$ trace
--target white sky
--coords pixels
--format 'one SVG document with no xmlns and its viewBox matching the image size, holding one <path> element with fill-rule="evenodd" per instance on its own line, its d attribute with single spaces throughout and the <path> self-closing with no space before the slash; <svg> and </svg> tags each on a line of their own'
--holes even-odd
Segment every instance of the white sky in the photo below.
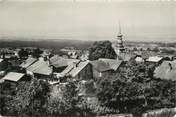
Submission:
<svg viewBox="0 0 176 117">
<path fill-rule="evenodd" d="M 130 0 L 127 2 L 109 2 L 111 1 L 121 1 L 119 0 L 103 0 L 108 2 L 100 2 L 100 0 L 96 0 L 97 2 L 79 2 L 84 0 L 76 0 L 77 2 L 58 2 L 59 0 L 5 0 L 0 3 L 0 38 L 21 38 L 60 39 L 65 39 L 96 40 L 107 39 L 109 40 L 114 39 L 118 31 L 118 25 L 119 19 L 121 24 L 123 34 L 125 35 L 125 39 L 128 40 L 163 41 L 176 41 L 176 2 L 129 2 Z"/>
</svg>

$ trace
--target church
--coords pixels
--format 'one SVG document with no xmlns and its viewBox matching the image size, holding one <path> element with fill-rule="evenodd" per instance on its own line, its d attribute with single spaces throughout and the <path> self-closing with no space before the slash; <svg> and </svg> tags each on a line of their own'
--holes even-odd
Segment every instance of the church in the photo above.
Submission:
<svg viewBox="0 0 176 117">
<path fill-rule="evenodd" d="M 117 59 L 120 59 L 124 61 L 128 61 L 132 58 L 131 57 L 135 56 L 131 53 L 127 52 L 127 48 L 125 48 L 124 43 L 123 36 L 120 25 L 119 23 L 119 31 L 115 41 L 112 42 L 112 47 L 113 47 L 115 52 L 117 56 Z"/>
</svg>

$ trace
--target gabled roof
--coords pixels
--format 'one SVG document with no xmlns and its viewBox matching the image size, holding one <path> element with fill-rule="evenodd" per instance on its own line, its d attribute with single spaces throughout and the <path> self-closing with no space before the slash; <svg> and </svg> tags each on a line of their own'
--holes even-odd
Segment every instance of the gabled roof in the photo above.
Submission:
<svg viewBox="0 0 176 117">
<path fill-rule="evenodd" d="M 106 63 L 106 65 L 107 63 L 109 67 L 115 71 L 116 71 L 121 64 L 122 62 L 122 60 L 111 59 L 107 59 L 103 58 L 102 60 L 102 58 L 98 59 Z"/>
<path fill-rule="evenodd" d="M 24 75 L 25 74 L 13 72 L 9 72 L 4 78 L 3 76 L 3 80 L 6 80 L 16 82 L 20 80 Z"/>
<path fill-rule="evenodd" d="M 73 63 L 66 67 L 67 68 L 60 73 L 64 76 L 67 75 L 69 75 L 73 77 L 74 77 L 81 72 L 81 70 L 85 68 L 89 63 L 89 61 L 80 61 L 82 62 Z"/>
<path fill-rule="evenodd" d="M 45 75 L 50 75 L 52 73 L 52 69 L 49 65 L 47 61 L 44 61 L 40 60 L 34 63 L 28 67 L 27 66 L 27 70 L 32 72 L 35 73 Z"/>
<path fill-rule="evenodd" d="M 122 62 L 122 60 L 108 59 L 100 59 L 98 60 L 92 61 L 91 63 L 95 69 L 96 69 L 101 72 L 105 71 L 112 70 L 116 71 L 118 69 Z"/>
<path fill-rule="evenodd" d="M 30 65 L 37 61 L 37 59 L 30 57 L 28 59 L 23 62 L 20 66 L 20 67 L 25 68 L 29 67 Z"/>
<path fill-rule="evenodd" d="M 149 57 L 146 61 L 151 62 L 160 62 L 163 58 L 164 57 L 153 56 Z"/>
<path fill-rule="evenodd" d="M 91 63 L 94 69 L 95 68 L 97 71 L 102 72 L 107 71 L 112 69 L 104 62 L 99 60 L 94 60 L 96 61 L 91 61 Z"/>
<path fill-rule="evenodd" d="M 50 59 L 51 65 L 52 65 L 57 68 L 62 67 L 66 67 L 71 64 L 75 62 L 79 62 L 81 60 L 75 59 L 66 59 L 62 57 L 56 55 L 54 56 Z"/>
<path fill-rule="evenodd" d="M 155 69 L 154 74 L 155 72 L 154 76 L 158 78 L 165 79 L 174 80 L 175 82 L 176 78 L 176 60 L 172 61 L 163 61 L 163 63 Z"/>
<path fill-rule="evenodd" d="M 89 63 L 89 61 L 83 61 L 85 62 L 80 62 L 75 66 L 77 67 L 73 66 L 73 69 L 68 73 L 73 77 L 75 77 L 78 73 L 79 75 L 79 71 L 80 73 L 82 69 L 83 70 Z"/>
</svg>

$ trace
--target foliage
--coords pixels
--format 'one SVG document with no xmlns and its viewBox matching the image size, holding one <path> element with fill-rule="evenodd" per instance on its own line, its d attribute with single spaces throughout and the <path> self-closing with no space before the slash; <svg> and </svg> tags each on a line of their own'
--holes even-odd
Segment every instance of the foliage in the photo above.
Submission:
<svg viewBox="0 0 176 117">
<path fill-rule="evenodd" d="M 74 83 L 70 82 L 71 83 L 67 83 L 62 85 L 58 87 L 53 87 L 50 95 L 51 95 L 48 100 L 48 113 L 52 115 L 69 115 L 73 112 L 75 111 L 73 110 L 77 108 L 75 107 L 76 103 L 76 99 L 77 101 L 76 94 L 77 94 L 76 87 Z"/>
<path fill-rule="evenodd" d="M 23 58 L 27 58 L 29 53 L 28 52 L 27 50 L 22 48 L 18 53 L 19 57 L 22 59 Z"/>
<path fill-rule="evenodd" d="M 49 115 L 55 116 L 68 117 L 72 116 L 81 117 L 87 116 L 85 117 L 93 117 L 93 114 L 92 114 L 90 109 L 88 108 L 87 108 L 86 104 L 87 104 L 82 98 L 77 95 L 78 93 L 77 87 L 75 83 L 71 81 L 60 85 L 56 87 L 56 86 L 53 87 L 50 95 L 51 95 L 48 100 L 47 110 Z"/>
<path fill-rule="evenodd" d="M 168 54 L 172 55 L 176 53 L 176 51 L 172 49 L 167 49 L 163 48 L 162 50 L 161 48 L 162 53 Z"/>
<path fill-rule="evenodd" d="M 156 47 L 152 50 L 155 52 L 159 52 L 160 51 L 158 47 Z"/>
<path fill-rule="evenodd" d="M 45 111 L 46 101 L 46 100 L 48 96 L 49 88 L 49 84 L 48 86 L 47 82 L 41 81 L 43 80 L 32 79 L 32 81 L 28 82 L 21 82 L 18 87 L 16 95 L 14 96 L 12 100 L 8 101 L 6 107 L 6 114 L 18 116 L 28 116 L 32 114 L 34 116 L 36 116 L 40 114 L 44 114 L 43 111 Z"/>
<path fill-rule="evenodd" d="M 39 58 L 40 56 L 41 53 L 42 55 L 43 51 L 41 49 L 37 48 L 33 50 L 32 55 L 34 58 Z"/>
<path fill-rule="evenodd" d="M 162 80 L 154 78 L 153 75 L 154 70 L 155 66 L 153 65 L 141 63 L 136 63 L 136 62 L 132 60 L 129 62 L 124 64 L 119 70 L 118 74 L 116 74 L 102 78 L 98 81 L 96 82 L 97 86 L 97 97 L 101 105 L 101 106 L 127 113 L 128 112 L 133 113 L 140 116 L 141 114 L 142 113 L 149 109 L 154 109 L 166 107 L 171 108 L 169 107 L 174 107 L 176 100 L 175 101 L 176 91 L 176 87 L 175 89 L 176 82 L 171 81 L 167 80 Z"/>
<path fill-rule="evenodd" d="M 6 70 L 7 70 L 9 66 L 9 62 L 7 60 L 3 60 L 5 61 L 0 62 L 0 71 L 3 70 L 1 71 Z"/>
<path fill-rule="evenodd" d="M 143 90 L 142 85 L 134 82 L 124 82 L 117 79 L 111 81 L 107 79 L 102 80 L 99 84 L 97 92 L 97 96 L 99 100 L 102 105 L 107 107 L 112 108 L 117 110 L 117 109 L 121 112 L 128 112 L 135 107 L 139 106 L 145 103 L 145 100 L 143 96 Z"/>
<path fill-rule="evenodd" d="M 95 42 L 89 49 L 89 60 L 96 60 L 100 58 L 106 58 L 115 59 L 117 56 L 113 48 L 112 49 L 112 45 L 110 41 L 98 41 L 100 42 Z"/>
</svg>

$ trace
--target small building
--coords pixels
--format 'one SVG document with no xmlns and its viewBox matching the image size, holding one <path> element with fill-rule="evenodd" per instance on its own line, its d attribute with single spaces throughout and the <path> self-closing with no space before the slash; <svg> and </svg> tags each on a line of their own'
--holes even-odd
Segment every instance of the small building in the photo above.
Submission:
<svg viewBox="0 0 176 117">
<path fill-rule="evenodd" d="M 50 65 L 53 66 L 53 72 L 55 72 L 59 73 L 63 71 L 66 67 L 75 62 L 79 62 L 81 60 L 75 59 L 68 59 L 61 57 L 57 55 L 56 55 L 50 58 Z"/>
<path fill-rule="evenodd" d="M 162 60 L 166 60 L 166 58 L 157 56 L 153 56 L 149 57 L 147 60 L 146 58 L 146 62 L 158 64 L 160 64 L 164 61 Z"/>
<path fill-rule="evenodd" d="M 64 47 L 66 48 L 62 48 L 60 51 L 68 55 L 70 58 L 77 59 L 81 53 L 81 50 L 79 50 L 74 47 Z"/>
<path fill-rule="evenodd" d="M 122 60 L 107 59 L 98 59 L 100 60 L 96 60 L 91 62 L 93 69 L 93 76 L 94 78 L 103 77 L 111 73 L 112 73 L 116 72 L 122 63 Z"/>
<path fill-rule="evenodd" d="M 135 58 L 135 61 L 138 63 L 144 62 L 144 60 L 141 56 L 137 55 Z"/>
<path fill-rule="evenodd" d="M 77 80 L 88 80 L 93 78 L 92 67 L 92 65 L 88 62 L 90 61 L 77 61 L 79 62 L 75 62 L 71 64 L 63 71 L 61 73 L 62 76 L 69 76 Z"/>
<path fill-rule="evenodd" d="M 2 78 L 5 82 L 9 82 L 14 85 L 17 83 L 19 83 L 17 82 L 23 79 L 25 74 L 21 73 L 14 72 L 10 72 Z"/>
<path fill-rule="evenodd" d="M 26 70 L 27 74 L 34 75 L 32 76 L 37 76 L 37 78 L 41 78 L 42 79 L 47 78 L 51 75 L 53 71 L 51 66 L 50 66 L 48 61 L 40 60 L 37 61 L 33 63 L 33 64 L 26 68 Z"/>
</svg>

